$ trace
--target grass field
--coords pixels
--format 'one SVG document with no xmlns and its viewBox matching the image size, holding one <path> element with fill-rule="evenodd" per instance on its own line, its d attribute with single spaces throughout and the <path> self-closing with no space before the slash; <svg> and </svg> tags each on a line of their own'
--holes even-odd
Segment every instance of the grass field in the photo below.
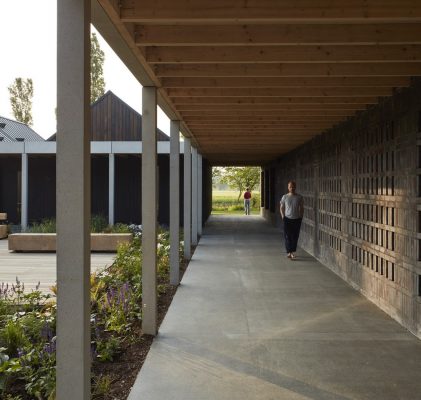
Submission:
<svg viewBox="0 0 421 400">
<path fill-rule="evenodd" d="M 244 214 L 243 195 L 242 193 L 239 202 L 238 199 L 239 192 L 230 190 L 224 191 L 213 190 L 212 195 L 212 214 Z M 260 212 L 260 192 L 256 191 L 252 191 L 251 214 L 254 215 L 258 215 Z"/>
</svg>

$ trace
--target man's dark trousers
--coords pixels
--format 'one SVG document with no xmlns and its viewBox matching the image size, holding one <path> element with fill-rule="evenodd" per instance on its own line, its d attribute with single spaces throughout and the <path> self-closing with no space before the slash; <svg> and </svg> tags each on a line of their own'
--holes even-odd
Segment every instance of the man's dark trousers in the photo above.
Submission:
<svg viewBox="0 0 421 400">
<path fill-rule="evenodd" d="M 284 228 L 285 244 L 287 253 L 296 252 L 297 245 L 301 226 L 302 218 L 295 219 L 291 219 L 284 216 Z"/>
</svg>

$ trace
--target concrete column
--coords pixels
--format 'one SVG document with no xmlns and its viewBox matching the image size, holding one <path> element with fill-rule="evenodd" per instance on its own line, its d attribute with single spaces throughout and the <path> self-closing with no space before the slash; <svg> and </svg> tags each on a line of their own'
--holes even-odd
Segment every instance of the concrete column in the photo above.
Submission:
<svg viewBox="0 0 421 400">
<path fill-rule="evenodd" d="M 180 209 L 180 192 L 179 188 L 180 180 L 180 122 L 173 119 L 170 123 L 170 285 L 178 285 L 180 281 L 179 264 L 179 247 Z"/>
<path fill-rule="evenodd" d="M 115 221 L 114 213 L 115 195 L 115 154 L 111 153 L 110 155 L 109 153 L 109 208 L 108 215 L 109 225 L 114 225 Z"/>
<path fill-rule="evenodd" d="M 184 258 L 188 261 L 191 257 L 191 142 L 189 138 L 185 138 L 184 141 L 184 224 Z"/>
<path fill-rule="evenodd" d="M 22 232 L 26 230 L 28 226 L 28 154 L 22 152 L 21 163 L 21 226 Z"/>
<path fill-rule="evenodd" d="M 56 168 L 57 232 L 57 284 L 58 288 L 57 305 L 57 400 L 71 399 L 86 400 L 91 399 L 90 386 L 91 375 L 90 366 L 91 357 L 90 350 L 90 201 L 90 36 L 90 0 L 63 0 L 58 2 L 57 37 L 57 146 Z"/>
<path fill-rule="evenodd" d="M 142 239 L 142 250 L 143 254 L 142 271 L 142 306 L 143 312 L 142 329 L 145 333 L 153 335 L 157 334 L 157 132 L 157 91 L 155 87 L 143 87 L 142 92 L 142 224 L 143 228 Z"/>
<path fill-rule="evenodd" d="M 197 245 L 198 241 L 198 230 L 197 226 L 198 222 L 198 153 L 196 148 L 192 146 L 192 245 Z"/>
<path fill-rule="evenodd" d="M 202 226 L 203 206 L 203 162 L 202 155 L 198 153 L 198 235 L 201 236 L 202 234 Z"/>
</svg>

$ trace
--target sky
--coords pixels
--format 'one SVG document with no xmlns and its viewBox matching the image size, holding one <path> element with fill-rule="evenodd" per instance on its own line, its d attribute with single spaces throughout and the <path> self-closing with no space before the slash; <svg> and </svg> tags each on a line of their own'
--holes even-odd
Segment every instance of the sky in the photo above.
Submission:
<svg viewBox="0 0 421 400">
<path fill-rule="evenodd" d="M 0 48 L 1 54 L 0 75 L 0 115 L 7 118 L 14 119 L 10 103 L 8 88 L 13 82 L 16 77 L 32 78 L 34 90 L 32 113 L 34 123 L 32 127 L 42 137 L 47 138 L 56 132 L 56 119 L 55 115 L 56 101 L 56 81 L 57 71 L 56 67 L 57 43 L 57 0 L 16 0 L 10 1 L 0 0 L 1 29 L 0 34 Z M 111 90 L 125 102 L 141 114 L 141 85 L 124 65 L 95 29 L 91 26 L 91 31 L 97 33 L 101 48 L 105 52 L 104 75 L 106 86 L 105 90 Z M 169 118 L 158 108 L 158 127 L 169 135 Z"/>
</svg>

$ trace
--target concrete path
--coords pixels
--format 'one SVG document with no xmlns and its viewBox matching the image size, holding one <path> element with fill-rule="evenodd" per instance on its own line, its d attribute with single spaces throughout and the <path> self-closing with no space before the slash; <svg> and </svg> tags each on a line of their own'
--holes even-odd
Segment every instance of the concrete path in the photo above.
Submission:
<svg viewBox="0 0 421 400">
<path fill-rule="evenodd" d="M 421 400 L 421 342 L 314 259 L 301 250 L 297 261 L 287 260 L 277 230 L 269 226 L 259 217 L 250 216 L 232 217 L 219 216 L 210 219 L 178 291 L 130 395 L 128 400 L 271 400 L 357 400 Z"/>
<path fill-rule="evenodd" d="M 56 253 L 17 253 L 8 251 L 8 242 L 6 238 L 0 241 L 0 282 L 10 283 L 14 283 L 17 276 L 25 284 L 25 288 L 32 289 L 40 282 L 40 289 L 45 292 L 49 292 L 49 288 L 56 283 Z M 91 270 L 93 271 L 111 264 L 115 258 L 115 254 L 111 253 L 91 253 Z"/>
</svg>

